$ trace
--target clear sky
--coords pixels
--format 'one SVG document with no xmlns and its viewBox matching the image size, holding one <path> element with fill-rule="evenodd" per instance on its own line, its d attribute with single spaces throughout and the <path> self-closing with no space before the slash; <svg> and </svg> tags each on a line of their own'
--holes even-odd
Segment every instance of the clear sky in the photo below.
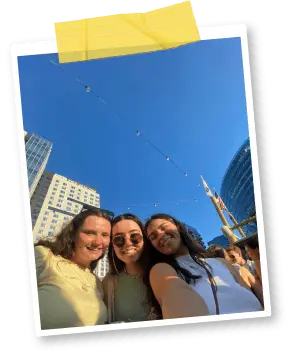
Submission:
<svg viewBox="0 0 292 357">
<path fill-rule="evenodd" d="M 50 58 L 58 62 L 57 54 L 18 57 L 24 128 L 28 133 L 35 133 L 53 142 L 53 149 L 46 169 L 88 186 L 95 188 L 100 195 L 101 207 L 119 214 L 129 212 L 136 214 L 143 220 L 155 213 L 168 213 L 196 228 L 206 242 L 221 234 L 221 222 L 202 186 L 200 175 L 206 180 L 211 190 L 215 188 L 219 192 L 224 174 L 232 158 L 248 134 L 244 81 L 240 38 L 202 41 L 171 50 L 60 65 L 66 72 L 51 63 Z M 188 173 L 187 177 L 134 132 L 138 129 L 163 152 L 177 162 L 180 167 Z M 93 93 L 88 93 L 76 81 L 76 77 L 93 89 Z M 94 93 L 106 101 L 106 105 L 96 99 Z M 187 200 L 185 203 L 161 203 Z M 138 204 L 129 211 L 128 206 Z"/>
</svg>

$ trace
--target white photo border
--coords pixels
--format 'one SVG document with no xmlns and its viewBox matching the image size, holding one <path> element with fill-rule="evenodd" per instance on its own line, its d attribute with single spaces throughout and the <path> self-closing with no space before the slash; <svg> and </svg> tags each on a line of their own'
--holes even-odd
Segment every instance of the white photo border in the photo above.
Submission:
<svg viewBox="0 0 292 357">
<path fill-rule="evenodd" d="M 249 318 L 264 317 L 271 316 L 271 310 L 266 253 L 262 206 L 257 149 L 254 116 L 252 90 L 248 49 L 247 30 L 246 25 L 231 25 L 229 26 L 203 27 L 199 29 L 201 40 L 207 40 L 240 37 L 241 43 L 244 77 L 247 113 L 250 142 L 254 188 L 257 217 L 258 237 L 261 256 L 261 261 L 263 288 L 265 306 L 264 311 L 256 312 L 206 316 L 164 320 L 160 320 L 92 326 L 77 327 L 49 330 L 41 330 L 40 320 L 35 262 L 33 246 L 33 237 L 32 233 L 30 204 L 25 153 L 24 134 L 18 66 L 18 56 L 58 53 L 56 40 L 29 43 L 15 44 L 11 46 L 12 60 L 13 81 L 15 93 L 17 124 L 20 160 L 20 165 L 22 173 L 22 188 L 23 194 L 26 231 L 32 288 L 32 296 L 36 337 L 100 331 L 105 331 L 162 326 L 204 322 L 234 320 Z"/>
</svg>

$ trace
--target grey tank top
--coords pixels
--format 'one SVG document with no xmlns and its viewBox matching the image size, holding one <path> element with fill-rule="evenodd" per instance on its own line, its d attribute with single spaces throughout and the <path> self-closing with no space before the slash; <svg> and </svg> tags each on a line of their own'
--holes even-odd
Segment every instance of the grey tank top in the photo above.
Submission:
<svg viewBox="0 0 292 357">
<path fill-rule="evenodd" d="M 138 277 L 134 277 L 130 276 L 123 272 L 119 276 L 115 296 L 115 321 L 131 322 L 136 321 L 144 321 L 148 320 L 148 316 L 151 309 L 151 305 L 148 301 L 147 296 L 147 289 L 143 282 L 142 278 Z"/>
</svg>

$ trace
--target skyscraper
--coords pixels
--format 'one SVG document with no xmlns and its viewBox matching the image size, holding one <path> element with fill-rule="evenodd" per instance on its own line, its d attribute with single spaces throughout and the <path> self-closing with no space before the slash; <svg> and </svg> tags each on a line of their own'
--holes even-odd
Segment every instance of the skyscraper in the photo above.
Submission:
<svg viewBox="0 0 292 357">
<path fill-rule="evenodd" d="M 42 238 L 53 237 L 59 233 L 65 225 L 67 225 L 82 209 L 86 205 L 92 206 L 100 208 L 100 196 L 94 189 L 72 180 L 63 176 L 46 171 L 45 170 L 36 186 L 34 193 L 31 198 L 31 211 L 32 219 L 33 237 L 35 242 Z M 108 270 L 108 261 L 107 255 L 99 261 L 94 273 L 101 279 L 105 276 Z"/>
<path fill-rule="evenodd" d="M 206 247 L 203 241 L 203 238 L 202 237 L 197 230 L 193 227 L 186 224 L 184 224 L 188 232 L 205 250 L 206 248 Z"/>
<path fill-rule="evenodd" d="M 52 143 L 45 139 L 35 134 L 29 135 L 25 131 L 24 133 L 26 156 L 27 169 L 29 192 L 31 198 L 40 179 L 44 171 L 50 155 L 52 148 Z"/>
<path fill-rule="evenodd" d="M 229 165 L 223 179 L 221 189 L 221 196 L 226 206 L 236 219 L 239 222 L 249 217 L 250 215 L 255 213 L 255 204 L 253 180 L 251 156 L 250 151 L 250 143 L 248 138 L 242 145 L 234 156 Z M 253 223 L 242 228 L 247 235 L 248 235 L 256 231 L 256 225 Z"/>
<path fill-rule="evenodd" d="M 230 244 L 228 238 L 223 235 L 222 235 L 215 237 L 215 238 L 208 242 L 208 244 L 209 246 L 214 244 L 215 245 L 219 245 L 224 248 L 227 248 Z"/>
</svg>

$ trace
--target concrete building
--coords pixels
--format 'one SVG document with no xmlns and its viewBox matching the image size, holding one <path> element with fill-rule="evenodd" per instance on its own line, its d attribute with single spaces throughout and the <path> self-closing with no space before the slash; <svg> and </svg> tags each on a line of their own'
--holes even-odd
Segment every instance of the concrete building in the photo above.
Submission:
<svg viewBox="0 0 292 357">
<path fill-rule="evenodd" d="M 84 206 L 88 205 L 100 208 L 100 196 L 94 189 L 79 183 L 63 176 L 46 171 L 44 171 L 37 185 L 31 198 L 31 208 L 33 237 L 35 242 L 42 238 L 48 238 L 53 237 L 60 232 L 62 228 L 70 222 L 70 220 L 80 212 Z M 106 255 L 98 264 L 94 272 L 101 280 L 108 271 L 108 260 Z"/>
<path fill-rule="evenodd" d="M 25 130 L 24 134 L 26 157 L 27 168 L 28 182 L 30 198 L 31 198 L 40 179 L 44 171 L 50 155 L 52 148 L 52 143 L 45 139 L 35 134 L 29 135 Z"/>
</svg>

